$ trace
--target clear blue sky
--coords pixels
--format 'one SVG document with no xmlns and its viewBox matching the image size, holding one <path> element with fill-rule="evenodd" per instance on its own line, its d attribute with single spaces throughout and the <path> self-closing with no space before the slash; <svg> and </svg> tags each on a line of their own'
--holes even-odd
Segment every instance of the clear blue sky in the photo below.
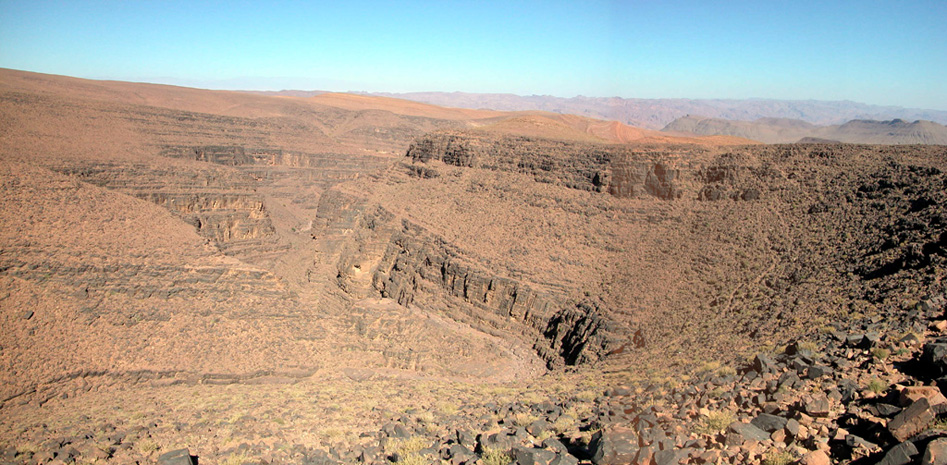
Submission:
<svg viewBox="0 0 947 465">
<path fill-rule="evenodd" d="M 920 1 L 757 0 L 753 1 L 474 1 L 322 2 L 84 1 L 0 0 L 0 67 L 89 78 L 145 81 L 230 89 L 322 89 L 326 90 L 507 92 L 525 95 L 718 98 L 764 98 L 842 100 L 947 110 L 947 0 Z"/>
</svg>

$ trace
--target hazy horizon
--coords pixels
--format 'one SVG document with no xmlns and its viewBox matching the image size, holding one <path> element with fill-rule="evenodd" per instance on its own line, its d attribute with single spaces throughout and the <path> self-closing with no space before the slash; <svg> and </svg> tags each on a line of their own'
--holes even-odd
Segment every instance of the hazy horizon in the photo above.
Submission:
<svg viewBox="0 0 947 465">
<path fill-rule="evenodd" d="M 382 92 L 456 92 L 531 95 L 643 98 L 822 100 L 947 111 L 947 46 L 947 33 L 940 23 L 947 14 L 947 4 L 940 2 L 800 2 L 782 5 L 736 2 L 718 6 L 694 1 L 662 2 L 539 2 L 455 4 L 367 2 L 340 4 L 283 3 L 272 5 L 166 2 L 157 3 L 43 2 L 0 1 L 0 67 L 87 78 L 148 82 L 232 90 L 312 90 Z"/>
</svg>

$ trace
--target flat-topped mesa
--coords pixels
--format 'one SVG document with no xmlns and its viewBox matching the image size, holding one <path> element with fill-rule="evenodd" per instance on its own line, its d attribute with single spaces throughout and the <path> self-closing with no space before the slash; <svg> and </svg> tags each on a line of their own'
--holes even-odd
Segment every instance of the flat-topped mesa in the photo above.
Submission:
<svg viewBox="0 0 947 465">
<path fill-rule="evenodd" d="M 519 280 L 500 276 L 476 264 L 463 252 L 421 226 L 396 216 L 383 208 L 337 191 L 329 191 L 320 199 L 319 218 L 320 227 L 313 233 L 316 239 L 331 245 L 332 252 L 320 256 L 323 262 L 332 261 L 337 268 L 337 283 L 349 295 L 359 298 L 379 296 L 392 299 L 405 306 L 415 304 L 442 308 L 451 318 L 485 331 L 512 334 L 529 344 L 551 367 L 595 362 L 619 346 L 622 332 L 604 316 L 607 311 L 590 302 L 576 303 L 557 293 L 543 290 Z"/>
<path fill-rule="evenodd" d="M 699 165 L 690 157 L 703 155 L 709 150 L 691 146 L 684 150 L 676 150 L 672 147 L 659 149 L 504 135 L 485 134 L 468 131 L 438 131 L 427 135 L 414 142 L 405 154 L 415 162 L 442 161 L 447 164 L 466 167 L 525 173 L 531 175 L 539 182 L 551 183 L 585 191 L 604 192 L 623 198 L 650 196 L 666 199 L 680 198 L 690 191 L 694 191 L 692 197 L 696 197 L 696 170 Z"/>
</svg>

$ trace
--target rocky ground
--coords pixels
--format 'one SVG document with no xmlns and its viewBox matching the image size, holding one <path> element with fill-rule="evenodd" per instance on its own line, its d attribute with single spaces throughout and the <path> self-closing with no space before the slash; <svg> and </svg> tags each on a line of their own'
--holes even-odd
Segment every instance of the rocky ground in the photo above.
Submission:
<svg viewBox="0 0 947 465">
<path fill-rule="evenodd" d="M 943 293 L 924 296 L 911 307 L 894 310 L 884 318 L 866 318 L 849 327 L 831 326 L 790 342 L 778 352 L 761 353 L 737 368 L 711 363 L 698 368 L 691 376 L 654 383 L 645 381 L 608 387 L 609 381 L 586 374 L 584 382 L 572 383 L 576 376 L 547 375 L 526 388 L 477 388 L 460 383 L 360 379 L 355 372 L 342 384 L 335 380 L 295 382 L 270 380 L 285 386 L 275 391 L 266 380 L 253 387 L 204 381 L 195 391 L 182 381 L 141 399 L 140 390 L 119 380 L 104 395 L 120 397 L 121 402 L 103 402 L 102 394 L 88 393 L 85 405 L 69 423 L 52 424 L 40 416 L 3 433 L 17 442 L 2 450 L 6 463 L 148 463 L 188 463 L 189 454 L 218 456 L 221 463 L 361 463 L 548 464 L 579 463 L 609 464 L 746 463 L 779 464 L 877 463 L 890 464 L 941 464 L 947 462 L 947 401 L 942 392 L 947 372 L 947 316 Z M 389 402 L 375 400 L 365 404 L 365 395 L 374 389 L 397 390 L 405 397 Z M 351 427 L 351 416 L 363 414 L 380 429 Z M 275 395 L 284 400 L 274 407 L 260 398 Z M 331 447 L 304 446 L 318 436 Z M 192 445 L 183 457 L 177 447 Z M 326 422 L 340 425 L 339 429 L 325 429 Z"/>
</svg>

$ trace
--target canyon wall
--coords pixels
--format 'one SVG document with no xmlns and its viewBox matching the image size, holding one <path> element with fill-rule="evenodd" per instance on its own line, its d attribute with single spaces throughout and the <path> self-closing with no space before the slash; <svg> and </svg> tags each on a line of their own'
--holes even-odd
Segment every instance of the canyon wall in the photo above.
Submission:
<svg viewBox="0 0 947 465">
<path fill-rule="evenodd" d="M 415 142 L 408 150 L 407 155 L 412 161 L 423 162 L 438 160 L 451 165 L 531 174 L 538 182 L 551 183 L 585 191 L 606 192 L 618 197 L 630 198 L 648 195 L 664 199 L 679 198 L 693 178 L 690 174 L 694 168 L 690 162 L 683 160 L 672 150 L 663 149 L 659 150 L 634 149 L 629 146 L 585 143 L 515 136 L 501 136 L 471 132 L 441 131 L 429 134 Z"/>
<path fill-rule="evenodd" d="M 610 351 L 620 346 L 619 331 L 614 331 L 613 324 L 601 315 L 605 313 L 593 303 L 571 301 L 559 291 L 553 291 L 491 272 L 468 259 L 465 253 L 422 227 L 355 196 L 336 191 L 327 191 L 321 199 L 317 223 L 313 233 L 324 253 L 319 260 L 336 263 L 338 285 L 350 295 L 360 298 L 378 296 L 392 299 L 405 306 L 414 304 L 441 309 L 454 319 L 490 333 L 507 333 L 533 344 L 534 349 L 550 366 L 579 364 L 597 361 Z"/>
<path fill-rule="evenodd" d="M 618 198 L 654 197 L 666 200 L 685 198 L 701 200 L 756 200 L 762 192 L 762 177 L 744 164 L 720 162 L 714 159 L 720 150 L 694 146 L 671 146 L 655 147 L 589 143 L 516 136 L 504 136 L 466 131 L 451 131 L 433 132 L 415 141 L 407 151 L 407 157 L 420 164 L 414 168 L 420 177 L 433 177 L 437 174 L 423 164 L 437 160 L 449 165 L 529 174 L 537 181 L 592 192 L 606 192 Z"/>
</svg>

